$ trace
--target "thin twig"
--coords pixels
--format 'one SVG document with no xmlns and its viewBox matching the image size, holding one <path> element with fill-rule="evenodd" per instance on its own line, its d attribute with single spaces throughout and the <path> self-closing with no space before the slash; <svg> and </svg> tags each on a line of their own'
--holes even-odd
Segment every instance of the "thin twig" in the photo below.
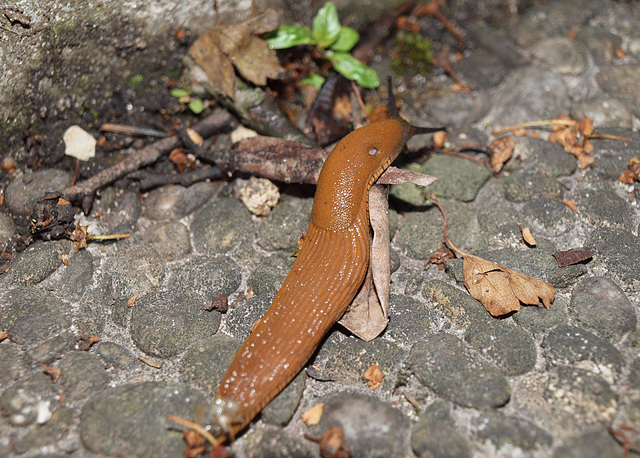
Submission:
<svg viewBox="0 0 640 458">
<path fill-rule="evenodd" d="M 167 420 L 177 423 L 194 430 L 201 435 L 214 447 L 221 443 L 215 439 L 213 435 L 197 423 L 172 415 L 167 415 Z"/>
<path fill-rule="evenodd" d="M 142 167 L 153 163 L 181 144 L 180 136 L 171 136 L 158 141 L 144 148 L 115 165 L 103 170 L 90 178 L 67 188 L 61 192 L 62 197 L 73 203 L 80 204 L 85 213 L 89 212 L 95 193 L 100 189 L 136 170 Z M 230 125 L 232 119 L 230 114 L 225 110 L 219 109 L 192 127 L 203 137 L 207 137 L 222 128 Z"/>
<path fill-rule="evenodd" d="M 167 136 L 167 133 L 165 132 L 153 129 L 134 126 L 125 125 L 110 123 L 103 123 L 100 130 L 105 131 L 129 135 L 148 136 L 163 138 Z"/>
</svg>

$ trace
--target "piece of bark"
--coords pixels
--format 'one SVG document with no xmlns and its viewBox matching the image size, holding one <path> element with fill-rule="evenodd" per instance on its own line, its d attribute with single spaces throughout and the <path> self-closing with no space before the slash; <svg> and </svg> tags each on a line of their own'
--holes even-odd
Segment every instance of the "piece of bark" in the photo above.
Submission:
<svg viewBox="0 0 640 458">
<path fill-rule="evenodd" d="M 559 267 L 564 267 L 587 261 L 591 259 L 593 255 L 592 250 L 588 247 L 583 247 L 579 248 L 575 248 L 564 251 L 557 252 L 553 254 L 553 255 L 557 262 Z"/>
<path fill-rule="evenodd" d="M 208 159 L 212 160 L 225 172 L 244 172 L 270 179 L 290 183 L 316 183 L 323 164 L 329 153 L 323 149 L 313 147 L 304 143 L 272 137 L 259 136 L 237 142 L 231 149 L 218 151 L 214 151 Z"/>
</svg>

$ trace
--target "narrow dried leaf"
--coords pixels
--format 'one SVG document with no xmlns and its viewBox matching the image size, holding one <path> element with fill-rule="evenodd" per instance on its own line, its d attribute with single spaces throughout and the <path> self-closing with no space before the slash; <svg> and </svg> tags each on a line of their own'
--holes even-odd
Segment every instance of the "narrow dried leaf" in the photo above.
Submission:
<svg viewBox="0 0 640 458">
<path fill-rule="evenodd" d="M 568 199 L 569 200 L 562 200 L 558 199 L 558 201 L 564 204 L 570 209 L 573 211 L 577 211 L 577 207 L 576 203 L 572 200 Z"/>
<path fill-rule="evenodd" d="M 8 338 L 8 331 L 6 330 L 0 332 L 0 342 Z"/>
<path fill-rule="evenodd" d="M 389 312 L 389 295 L 390 277 L 388 203 L 386 194 L 379 185 L 373 185 L 370 190 L 369 197 L 370 219 L 374 234 L 371 246 L 371 261 L 363 285 L 347 311 L 340 320 L 339 323 L 355 335 L 364 340 L 369 341 L 377 337 L 387 327 Z"/>
<path fill-rule="evenodd" d="M 305 412 L 300 415 L 304 423 L 310 426 L 313 426 L 318 424 L 322 416 L 324 403 L 319 403 L 309 409 Z"/>
<path fill-rule="evenodd" d="M 455 251 L 463 257 L 463 263 L 464 283 L 472 297 L 480 301 L 493 316 L 501 316 L 514 311 L 519 311 L 522 303 L 536 306 L 541 301 L 548 310 L 555 297 L 555 290 L 551 284 L 473 255 L 462 252 L 451 245 Z"/>
<path fill-rule="evenodd" d="M 553 254 L 553 255 L 557 262 L 559 267 L 564 267 L 586 261 L 593 257 L 592 250 L 588 247 L 582 247 L 563 251 L 557 252 Z"/>
<path fill-rule="evenodd" d="M 235 86 L 235 74 L 232 63 L 221 50 L 221 36 L 213 29 L 207 29 L 194 43 L 188 52 L 194 60 L 203 70 L 220 93 L 225 96 L 230 98 L 234 98 Z"/>
<path fill-rule="evenodd" d="M 378 364 L 372 364 L 365 372 L 363 378 L 368 381 L 368 385 L 371 391 L 372 391 L 378 388 L 382 382 L 384 375 L 380 368 Z"/>
<path fill-rule="evenodd" d="M 161 361 L 155 361 L 142 355 L 138 356 L 138 359 L 149 366 L 157 369 L 161 368 L 163 366 L 163 362 Z"/>
<path fill-rule="evenodd" d="M 137 295 L 133 295 L 127 302 L 127 307 L 133 307 L 134 303 L 135 303 L 139 296 L 139 295 L 135 294 Z"/>
<path fill-rule="evenodd" d="M 538 244 L 533 236 L 529 227 L 520 227 L 521 231 L 523 238 L 523 239 L 527 245 L 531 246 L 535 246 Z"/>
<path fill-rule="evenodd" d="M 428 186 L 437 180 L 436 177 L 417 172 L 413 172 L 391 166 L 378 178 L 377 183 L 382 184 L 401 184 L 407 182 L 412 183 L 416 185 L 425 187 Z"/>
</svg>

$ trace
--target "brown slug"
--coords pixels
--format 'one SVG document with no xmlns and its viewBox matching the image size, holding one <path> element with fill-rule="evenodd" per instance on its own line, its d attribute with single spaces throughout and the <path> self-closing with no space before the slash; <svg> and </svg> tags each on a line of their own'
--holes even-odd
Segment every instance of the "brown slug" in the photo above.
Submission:
<svg viewBox="0 0 640 458">
<path fill-rule="evenodd" d="M 251 421 L 305 366 L 330 328 L 341 318 L 363 283 L 369 264 L 370 235 L 368 193 L 371 186 L 401 152 L 409 138 L 418 133 L 427 133 L 443 129 L 413 127 L 398 115 L 389 79 L 389 102 L 391 117 L 359 128 L 344 137 L 335 147 L 326 160 L 320 173 L 312 209 L 311 220 L 300 251 L 291 270 L 266 313 L 258 322 L 234 358 L 218 389 L 213 411 L 212 434 L 222 440 L 231 439 Z"/>
</svg>

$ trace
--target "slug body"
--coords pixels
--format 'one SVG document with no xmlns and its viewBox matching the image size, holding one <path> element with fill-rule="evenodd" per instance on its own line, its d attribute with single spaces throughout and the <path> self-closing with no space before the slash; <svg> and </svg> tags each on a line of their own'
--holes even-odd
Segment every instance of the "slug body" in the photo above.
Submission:
<svg viewBox="0 0 640 458">
<path fill-rule="evenodd" d="M 318 181 L 309 227 L 304 237 L 303 245 L 291 270 L 269 309 L 255 327 L 236 355 L 220 385 L 217 394 L 218 417 L 219 429 L 215 434 L 231 438 L 248 424 L 301 370 L 309 360 L 329 329 L 341 318 L 361 286 L 368 268 L 370 240 L 368 197 L 369 188 L 402 150 L 406 142 L 415 132 L 414 128 L 398 116 L 371 124 L 353 131 L 338 143 L 325 162 Z"/>
</svg>

